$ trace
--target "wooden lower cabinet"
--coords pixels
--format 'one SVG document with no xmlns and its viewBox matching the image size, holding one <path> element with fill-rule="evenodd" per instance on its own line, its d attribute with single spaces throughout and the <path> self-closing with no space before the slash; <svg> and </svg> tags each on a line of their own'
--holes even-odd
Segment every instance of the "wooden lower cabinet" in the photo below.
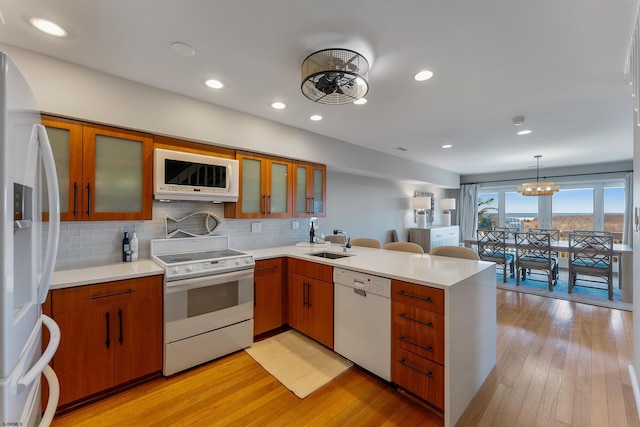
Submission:
<svg viewBox="0 0 640 427">
<path fill-rule="evenodd" d="M 288 325 L 332 349 L 334 344 L 333 335 L 333 318 L 334 314 L 333 305 L 333 298 L 332 267 L 315 263 L 293 259 L 289 259 L 289 271 L 287 285 L 287 295 Z"/>
<path fill-rule="evenodd" d="M 53 360 L 53 367 L 60 381 L 60 395 L 59 406 L 64 406 L 133 380 L 161 371 L 162 367 L 162 275 L 82 286 L 51 291 L 52 316 L 61 329 L 61 342 Z"/>
<path fill-rule="evenodd" d="M 254 336 L 255 336 L 282 326 L 285 322 L 284 301 L 283 270 L 283 258 L 272 259 L 256 261 L 254 277 Z"/>
<path fill-rule="evenodd" d="M 400 387 L 409 391 L 440 410 L 444 410 L 444 294 L 442 290 L 395 280 L 392 280 L 392 381 Z"/>
</svg>

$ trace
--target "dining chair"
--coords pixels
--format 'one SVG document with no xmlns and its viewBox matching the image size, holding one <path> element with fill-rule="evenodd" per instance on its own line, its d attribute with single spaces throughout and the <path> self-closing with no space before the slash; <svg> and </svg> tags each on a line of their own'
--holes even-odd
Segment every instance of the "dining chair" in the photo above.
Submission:
<svg viewBox="0 0 640 427">
<path fill-rule="evenodd" d="M 477 252 L 470 248 L 458 246 L 438 246 L 430 250 L 429 255 L 441 256 L 458 258 L 474 260 L 481 260 Z"/>
<path fill-rule="evenodd" d="M 506 234 L 505 230 L 477 230 L 476 235 L 477 238 L 476 243 L 479 256 L 481 260 L 494 262 L 502 267 L 503 282 L 506 283 L 507 279 L 507 266 L 509 266 L 510 276 L 512 279 L 514 276 L 514 255 L 506 250 L 506 246 L 505 242 Z"/>
<path fill-rule="evenodd" d="M 383 249 L 387 250 L 391 250 L 409 252 L 418 253 L 422 254 L 424 252 L 421 246 L 415 243 L 409 242 L 390 242 L 383 245 Z"/>
<path fill-rule="evenodd" d="M 550 233 L 550 242 L 552 246 L 557 244 L 560 239 L 560 230 L 554 229 L 532 228 L 526 231 L 537 233 Z M 552 256 L 555 260 L 557 266 L 558 264 L 559 252 L 556 250 L 552 252 Z M 555 274 L 555 279 L 557 283 L 559 275 L 558 268 L 556 268 Z M 527 270 L 527 274 L 531 274 L 531 270 Z"/>
<path fill-rule="evenodd" d="M 351 240 L 351 245 L 354 246 L 359 246 L 364 247 L 375 248 L 379 249 L 383 247 L 382 246 L 379 240 L 372 238 L 356 238 Z"/>
<path fill-rule="evenodd" d="M 520 285 L 521 280 L 523 281 L 527 279 L 527 270 L 541 271 L 545 273 L 550 291 L 553 291 L 553 287 L 557 283 L 558 273 L 558 266 L 557 259 L 554 255 L 551 249 L 551 233 L 530 230 L 526 232 L 516 233 L 516 286 Z"/>
<path fill-rule="evenodd" d="M 613 254 L 613 234 L 606 232 L 577 230 L 569 234 L 569 248 L 570 254 L 568 292 L 571 294 L 574 286 L 580 286 L 591 287 L 583 283 L 588 282 L 602 283 L 606 280 L 608 291 L 608 299 L 613 301 L 613 270 L 612 266 Z M 579 280 L 577 275 L 593 277 L 591 280 L 581 277 Z"/>
<path fill-rule="evenodd" d="M 509 240 L 510 239 L 515 239 L 515 233 L 521 231 L 520 228 L 514 227 L 509 227 L 503 226 L 505 227 L 499 226 L 494 226 L 493 229 L 496 230 L 500 231 L 505 231 L 505 239 Z"/>
</svg>

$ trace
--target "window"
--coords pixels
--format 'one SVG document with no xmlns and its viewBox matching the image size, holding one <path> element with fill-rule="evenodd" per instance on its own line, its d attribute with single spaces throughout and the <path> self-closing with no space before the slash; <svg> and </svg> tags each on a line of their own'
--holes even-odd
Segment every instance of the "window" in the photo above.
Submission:
<svg viewBox="0 0 640 427">
<path fill-rule="evenodd" d="M 504 226 L 512 228 L 517 228 L 521 231 L 532 228 L 539 228 L 538 223 L 538 198 L 530 196 L 523 196 L 519 193 L 515 192 L 505 192 L 505 217 Z"/>
<path fill-rule="evenodd" d="M 614 233 L 614 243 L 622 243 L 622 237 L 624 217 L 624 187 L 604 187 L 604 230 Z"/>
<path fill-rule="evenodd" d="M 492 229 L 493 227 L 498 225 L 498 193 L 487 193 L 479 192 L 478 197 L 478 215 L 477 213 L 478 221 L 478 230 L 485 230 Z"/>
<path fill-rule="evenodd" d="M 562 189 L 552 196 L 552 228 L 560 231 L 560 236 L 561 240 L 567 240 L 569 232 L 576 230 L 594 230 L 594 198 L 594 188 L 584 188 L 582 189 Z"/>
</svg>

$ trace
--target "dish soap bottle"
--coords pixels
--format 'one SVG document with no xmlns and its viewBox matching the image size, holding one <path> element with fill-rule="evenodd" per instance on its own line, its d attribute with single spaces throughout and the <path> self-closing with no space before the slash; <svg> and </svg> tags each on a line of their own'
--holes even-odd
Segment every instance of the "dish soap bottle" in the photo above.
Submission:
<svg viewBox="0 0 640 427">
<path fill-rule="evenodd" d="M 131 257 L 131 261 L 136 261 L 138 258 L 138 240 L 135 228 L 135 224 L 133 227 L 132 235 L 130 243 Z"/>
<path fill-rule="evenodd" d="M 128 231 L 128 230 L 125 226 L 124 236 L 122 242 L 122 250 L 123 262 L 130 262 L 131 260 L 131 254 L 130 241 Z"/>
</svg>

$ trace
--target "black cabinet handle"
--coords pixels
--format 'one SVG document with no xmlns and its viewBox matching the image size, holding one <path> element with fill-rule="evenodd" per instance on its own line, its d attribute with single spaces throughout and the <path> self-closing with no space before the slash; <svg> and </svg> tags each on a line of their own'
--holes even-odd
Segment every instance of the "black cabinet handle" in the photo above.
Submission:
<svg viewBox="0 0 640 427">
<path fill-rule="evenodd" d="M 87 216 L 91 216 L 91 185 L 89 182 L 87 185 Z"/>
<path fill-rule="evenodd" d="M 73 216 L 76 217 L 78 216 L 78 187 L 77 182 L 74 182 L 73 189 L 74 193 L 73 198 Z"/>
<path fill-rule="evenodd" d="M 263 194 L 263 212 L 266 216 L 267 210 L 266 205 L 267 201 L 267 199 L 266 201 L 267 195 L 265 194 Z"/>
<path fill-rule="evenodd" d="M 123 316 L 122 311 L 120 308 L 118 312 L 119 320 L 119 341 L 120 345 L 123 345 Z"/>
<path fill-rule="evenodd" d="M 425 322 L 408 316 L 404 313 L 398 313 L 398 316 L 404 319 L 416 322 L 432 328 L 434 327 L 433 323 L 431 322 Z"/>
<path fill-rule="evenodd" d="M 432 346 L 424 346 L 420 344 L 413 341 L 409 340 L 404 336 L 399 336 L 398 339 L 409 344 L 423 349 L 427 351 L 432 352 L 434 351 Z"/>
<path fill-rule="evenodd" d="M 430 297 L 423 297 L 416 295 L 410 294 L 403 291 L 397 291 L 398 294 L 404 296 L 417 299 L 428 302 L 433 302 L 432 298 Z"/>
<path fill-rule="evenodd" d="M 106 325 L 106 340 L 105 344 L 107 349 L 111 348 L 110 347 L 110 315 L 108 311 L 105 315 Z"/>
<path fill-rule="evenodd" d="M 303 285 L 303 307 L 306 307 L 307 305 L 307 286 L 308 286 L 307 282 L 303 282 L 302 287 Z"/>
<path fill-rule="evenodd" d="M 312 306 L 311 301 L 311 293 L 310 295 L 312 283 L 310 281 L 307 285 L 307 305 L 309 309 Z"/>
<path fill-rule="evenodd" d="M 268 210 L 267 214 L 271 215 L 271 197 L 270 195 L 266 196 L 268 197 Z"/>
<path fill-rule="evenodd" d="M 401 359 L 397 361 L 405 366 L 418 372 L 430 378 L 434 378 L 433 372 L 431 371 L 425 371 L 419 368 L 408 363 L 403 359 Z"/>
</svg>

